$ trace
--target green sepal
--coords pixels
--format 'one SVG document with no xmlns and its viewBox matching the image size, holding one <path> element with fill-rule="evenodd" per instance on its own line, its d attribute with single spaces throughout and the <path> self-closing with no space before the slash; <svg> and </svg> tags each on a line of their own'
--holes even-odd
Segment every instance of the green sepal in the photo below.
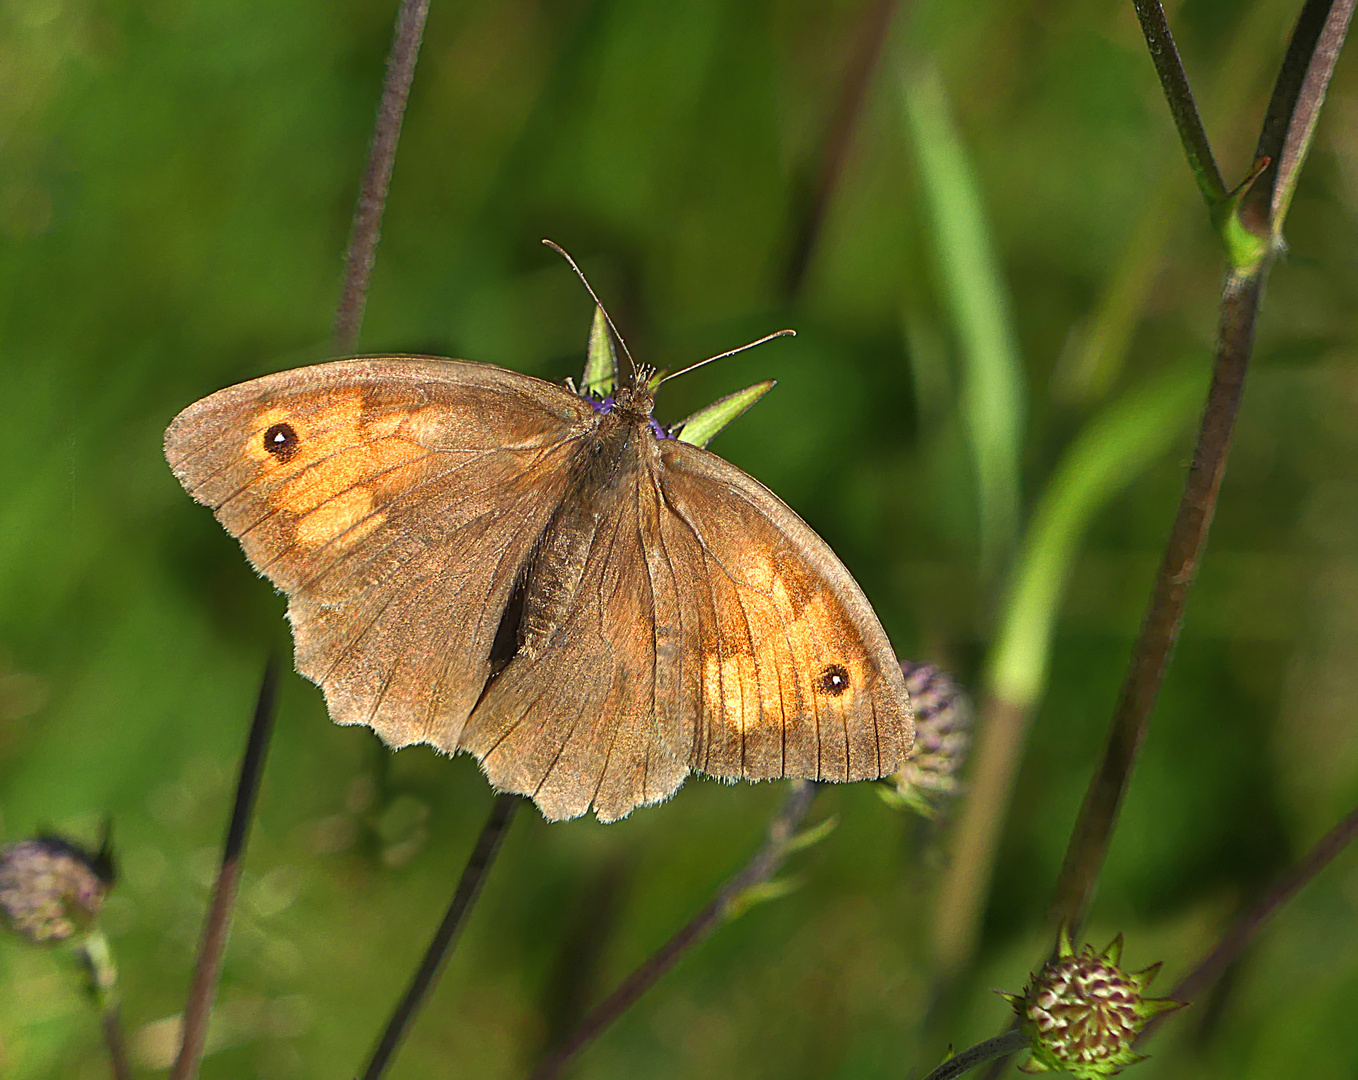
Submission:
<svg viewBox="0 0 1358 1080">
<path fill-rule="evenodd" d="M 716 401 L 676 424 L 672 430 L 678 440 L 703 448 L 720 432 L 761 398 L 776 384 L 775 380 L 765 380 Z"/>
<path fill-rule="evenodd" d="M 815 825 L 803 830 L 792 837 L 784 844 L 782 850 L 785 856 L 808 848 L 822 841 L 832 833 L 839 823 L 838 815 L 832 815 Z"/>
<path fill-rule="evenodd" d="M 733 920 L 759 904 L 779 899 L 795 891 L 801 887 L 802 882 L 795 878 L 775 878 L 775 879 L 748 887 L 733 896 L 727 903 L 723 914 L 727 921 Z"/>
<path fill-rule="evenodd" d="M 1271 238 L 1259 235 L 1248 228 L 1240 216 L 1239 209 L 1245 195 L 1270 164 L 1271 160 L 1267 155 L 1256 159 L 1249 172 L 1239 185 L 1212 206 L 1211 217 L 1224 246 L 1232 269 L 1238 272 L 1252 272 L 1258 268 L 1266 256 L 1272 242 Z"/>
<path fill-rule="evenodd" d="M 1136 1010 L 1143 1019 L 1148 1019 L 1177 1010 L 1186 1006 L 1187 1002 L 1178 1001 L 1173 999 L 1166 998 L 1162 999 L 1143 999 Z"/>
<path fill-rule="evenodd" d="M 880 798 L 892 809 L 912 812 L 927 820 L 936 821 L 941 817 L 939 809 L 916 785 L 896 785 L 888 777 L 876 782 L 874 786 Z"/>
<path fill-rule="evenodd" d="M 1053 1067 L 1042 1060 L 1034 1054 L 1026 1061 L 1017 1065 L 1018 1071 L 1030 1074 L 1053 1072 Z"/>
<path fill-rule="evenodd" d="M 596 307 L 589 336 L 587 358 L 581 382 L 581 391 L 599 397 L 606 397 L 616 389 L 618 374 L 616 355 L 606 317 L 602 307 Z"/>
<path fill-rule="evenodd" d="M 1119 966 L 1123 952 L 1124 942 L 1123 934 L 1119 933 L 1108 946 L 1101 955 L 1101 959 L 1114 966 Z"/>
<path fill-rule="evenodd" d="M 1068 925 L 1063 923 L 1060 928 L 1058 934 L 1058 947 L 1057 949 L 1058 957 L 1063 958 L 1069 957 L 1075 955 L 1075 951 L 1071 939 Z"/>
<path fill-rule="evenodd" d="M 1161 969 L 1164 961 L 1160 961 L 1153 964 L 1146 968 L 1134 973 L 1130 973 L 1129 977 L 1135 984 L 1139 990 L 1145 990 Z"/>
</svg>

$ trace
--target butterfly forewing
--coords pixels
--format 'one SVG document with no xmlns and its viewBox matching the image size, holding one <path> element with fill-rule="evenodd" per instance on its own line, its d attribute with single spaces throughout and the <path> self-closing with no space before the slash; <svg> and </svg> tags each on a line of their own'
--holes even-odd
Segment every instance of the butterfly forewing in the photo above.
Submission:
<svg viewBox="0 0 1358 1080">
<path fill-rule="evenodd" d="M 590 405 L 557 386 L 488 365 L 400 358 L 337 362 L 266 377 L 216 393 L 182 412 L 166 433 L 166 454 L 180 482 L 240 540 L 253 565 L 289 596 L 299 671 L 322 686 L 336 722 L 370 724 L 393 746 L 424 740 L 454 750 L 464 721 L 489 675 L 491 647 L 520 568 L 561 497 L 571 456 L 594 422 Z"/>
</svg>

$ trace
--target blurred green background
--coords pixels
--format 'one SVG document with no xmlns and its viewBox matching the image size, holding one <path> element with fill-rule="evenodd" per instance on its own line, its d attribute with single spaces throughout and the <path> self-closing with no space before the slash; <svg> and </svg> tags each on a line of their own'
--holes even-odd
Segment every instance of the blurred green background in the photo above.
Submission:
<svg viewBox="0 0 1358 1080">
<path fill-rule="evenodd" d="M 1096 757 L 1177 498 L 1209 362 L 1222 263 L 1127 1 L 927 0 L 901 5 L 846 140 L 835 139 L 845 83 L 891 5 L 819 0 L 435 0 L 396 169 L 361 348 L 470 357 L 557 379 L 579 372 L 592 308 L 543 236 L 575 253 L 643 361 L 675 367 L 789 324 L 800 333 L 666 386 L 662 421 L 770 375 L 780 386 L 713 445 L 796 507 L 837 549 L 875 603 L 900 655 L 943 663 L 970 686 L 1005 685 L 1035 707 L 976 950 L 954 994 L 930 1011 L 939 888 L 952 835 L 885 806 L 869 784 L 825 792 L 812 814 L 841 818 L 831 837 L 793 860 L 798 892 L 750 911 L 697 949 L 585 1056 L 579 1076 L 904 1077 L 1001 1028 L 1008 1008 L 989 988 L 1018 989 L 1047 946 L 1041 923 L 1069 830 Z M 7 841 L 52 826 L 91 841 L 110 812 L 124 875 L 106 910 L 139 1071 L 167 1063 L 259 675 L 269 646 L 287 647 L 282 602 L 163 465 L 160 432 L 180 407 L 230 382 L 325 357 L 341 261 L 395 7 L 365 0 L 11 0 L 0 9 L 0 801 Z M 1266 299 L 1257 352 L 1211 546 L 1099 891 L 1088 935 L 1099 945 L 1123 930 L 1133 968 L 1164 958 L 1163 989 L 1358 798 L 1358 66 L 1342 59 Z M 411 748 L 391 756 L 368 730 L 331 726 L 313 685 L 287 677 L 204 1076 L 343 1077 L 356 1072 L 438 920 L 492 797 L 473 762 Z M 690 914 L 757 844 L 782 788 L 694 780 L 670 802 L 608 827 L 520 814 L 461 946 L 391 1076 L 512 1077 Z M 1143 1077 L 1351 1077 L 1358 1069 L 1358 859 L 1348 853 L 1292 904 L 1212 994 L 1169 1022 Z M 1183 0 L 1170 13 L 1228 181 L 1245 171 L 1297 0 Z M 0 1074 L 17 1078 L 106 1076 L 98 1031 L 69 963 L 7 940 L 0 944 Z M 1013 586 L 1016 551 L 1027 550 L 1028 585 Z M 814 234 L 803 274 L 797 238 Z"/>
</svg>

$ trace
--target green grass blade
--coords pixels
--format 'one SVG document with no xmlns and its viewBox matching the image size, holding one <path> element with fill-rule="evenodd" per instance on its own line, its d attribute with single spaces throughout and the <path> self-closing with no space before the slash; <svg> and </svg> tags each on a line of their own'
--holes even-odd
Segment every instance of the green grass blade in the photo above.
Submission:
<svg viewBox="0 0 1358 1080">
<path fill-rule="evenodd" d="M 1065 453 L 1036 506 L 1019 553 L 992 652 L 989 687 L 994 695 L 1021 708 L 1033 705 L 1045 686 L 1054 626 L 1061 599 L 1084 534 L 1096 513 L 1171 446 L 1201 408 L 1204 366 L 1196 360 L 1170 369 L 1120 398 L 1089 423 Z"/>
<path fill-rule="evenodd" d="M 1020 499 L 1019 465 L 1026 408 L 1025 382 L 1010 314 L 1010 304 L 976 179 L 951 114 L 944 90 L 936 74 L 928 73 L 908 79 L 904 85 L 905 114 L 909 136 L 917 159 L 936 247 L 941 284 L 961 354 L 963 413 L 977 479 L 982 562 L 990 569 L 999 566 L 1017 534 Z"/>
</svg>

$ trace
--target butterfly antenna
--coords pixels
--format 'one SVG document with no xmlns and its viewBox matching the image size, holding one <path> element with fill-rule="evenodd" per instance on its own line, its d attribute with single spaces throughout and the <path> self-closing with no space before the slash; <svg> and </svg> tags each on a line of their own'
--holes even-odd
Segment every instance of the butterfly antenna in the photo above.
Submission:
<svg viewBox="0 0 1358 1080">
<path fill-rule="evenodd" d="M 756 340 L 731 350 L 710 357 L 667 375 L 661 379 L 657 386 L 683 374 L 690 372 L 707 364 L 748 350 L 772 340 L 779 338 L 797 336 L 794 329 L 784 329 L 767 335 Z"/>
<path fill-rule="evenodd" d="M 602 311 L 612 333 L 619 344 L 631 367 L 634 384 L 638 378 L 638 367 L 627 346 L 611 317 L 578 265 L 566 250 L 551 240 L 544 238 L 541 242 L 562 256 L 582 283 L 600 311 Z"/>
</svg>

